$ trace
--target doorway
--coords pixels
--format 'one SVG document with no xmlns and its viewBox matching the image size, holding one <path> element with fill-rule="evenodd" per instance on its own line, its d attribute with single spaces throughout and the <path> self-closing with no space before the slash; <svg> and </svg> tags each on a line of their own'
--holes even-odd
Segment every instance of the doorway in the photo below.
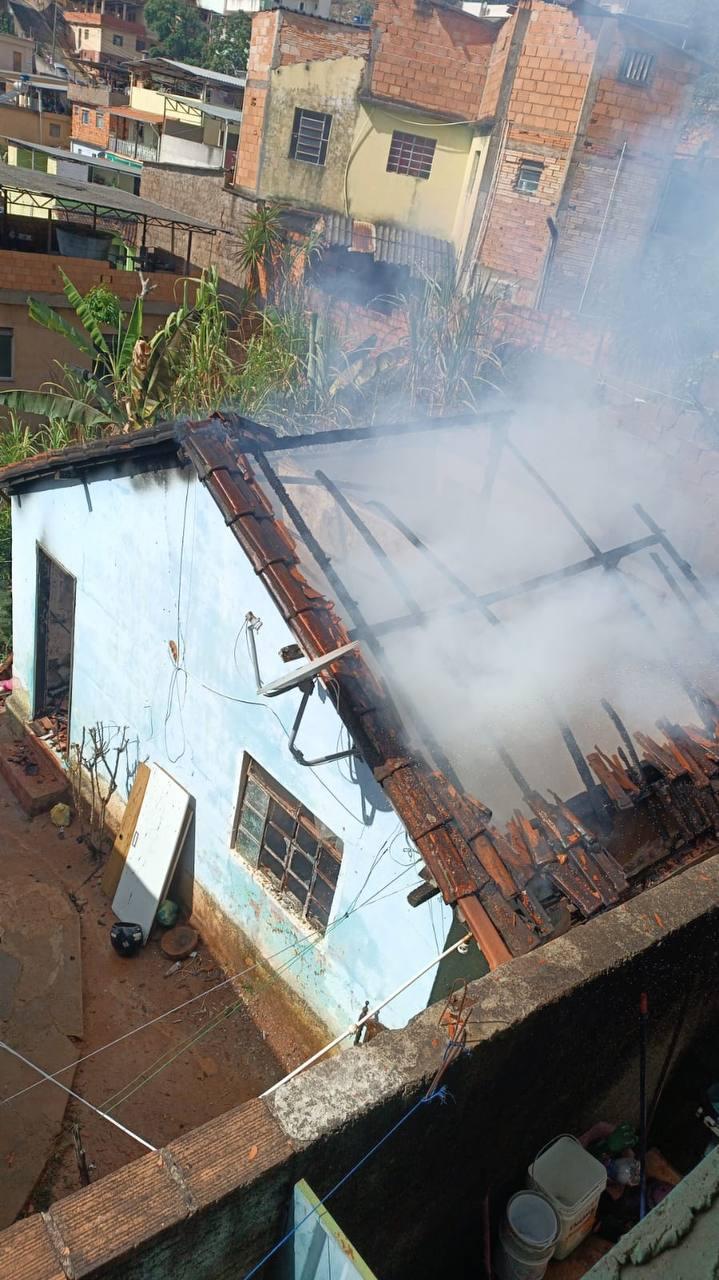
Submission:
<svg viewBox="0 0 719 1280">
<path fill-rule="evenodd" d="M 34 717 L 48 716 L 66 727 L 69 722 L 73 661 L 76 581 L 38 545 L 37 551 L 36 624 L 35 702 Z"/>
</svg>

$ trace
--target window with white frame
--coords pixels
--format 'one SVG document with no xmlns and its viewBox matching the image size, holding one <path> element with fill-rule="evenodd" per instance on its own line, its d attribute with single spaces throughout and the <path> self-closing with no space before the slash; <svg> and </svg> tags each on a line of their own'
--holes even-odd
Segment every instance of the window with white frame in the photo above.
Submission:
<svg viewBox="0 0 719 1280">
<path fill-rule="evenodd" d="M 290 148 L 290 158 L 323 167 L 325 163 L 332 120 L 331 115 L 302 108 L 296 108 L 294 117 Z"/>
<path fill-rule="evenodd" d="M 90 111 L 84 108 L 81 112 L 81 125 L 89 125 L 90 121 Z"/>
<path fill-rule="evenodd" d="M 267 876 L 271 886 L 280 893 L 283 903 L 324 934 L 329 920 L 343 854 L 343 842 L 255 761 L 250 758 L 243 777 L 235 823 L 233 846 L 251 866 Z"/>
<path fill-rule="evenodd" d="M 435 139 L 395 130 L 392 135 L 386 170 L 393 173 L 402 174 L 417 178 L 426 179 L 430 177 L 436 145 Z"/>
<path fill-rule="evenodd" d="M 516 189 L 520 192 L 526 194 L 536 194 L 539 188 L 544 167 L 542 162 L 527 160 L 522 160 L 519 165 L 517 176 Z"/>
</svg>

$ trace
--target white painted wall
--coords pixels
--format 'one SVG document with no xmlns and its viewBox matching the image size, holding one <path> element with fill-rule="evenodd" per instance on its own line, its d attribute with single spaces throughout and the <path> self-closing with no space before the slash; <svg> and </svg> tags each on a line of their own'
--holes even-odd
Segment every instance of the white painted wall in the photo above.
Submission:
<svg viewBox="0 0 719 1280">
<path fill-rule="evenodd" d="M 249 753 L 344 840 L 344 854 L 331 921 L 342 915 L 359 895 L 390 894 L 338 924 L 283 975 L 331 1026 L 344 1026 L 357 1015 L 365 999 L 377 1002 L 439 952 L 451 922 L 450 912 L 438 899 L 413 910 L 405 896 L 418 880 L 418 869 L 404 871 L 406 838 L 395 813 L 378 813 L 371 827 L 362 821 L 359 788 L 347 778 L 346 764 L 321 765 L 314 773 L 293 761 L 275 711 L 287 729 L 292 723 L 300 695 L 291 692 L 269 703 L 258 697 L 241 627 L 248 609 L 264 620 L 258 639 L 262 674 L 265 681 L 285 670 L 277 650 L 294 639 L 213 502 L 188 468 L 149 475 L 89 480 L 90 511 L 82 484 L 59 486 L 13 499 L 14 673 L 33 700 L 36 548 L 38 543 L 77 579 L 71 740 L 96 721 L 129 727 L 137 758 L 159 763 L 196 799 L 195 877 L 267 957 L 310 931 L 265 888 L 265 884 L 230 846 L 244 751 Z M 341 724 L 333 708 L 314 694 L 297 743 L 309 758 L 336 751 Z M 384 1011 L 385 1024 L 398 1027 L 428 1002 L 434 970 Z M 177 641 L 186 675 L 178 675 L 169 651 L 168 640 Z"/>
</svg>

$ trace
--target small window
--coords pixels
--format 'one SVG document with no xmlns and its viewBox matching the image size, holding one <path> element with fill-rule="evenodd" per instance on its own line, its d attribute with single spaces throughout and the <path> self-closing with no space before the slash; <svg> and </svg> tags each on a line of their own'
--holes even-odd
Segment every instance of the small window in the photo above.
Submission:
<svg viewBox="0 0 719 1280">
<path fill-rule="evenodd" d="M 85 40 L 89 40 L 90 34 L 90 33 L 89 29 L 84 29 L 84 36 Z"/>
<path fill-rule="evenodd" d="M 61 130 L 59 125 L 51 123 L 49 127 L 49 136 L 52 138 L 60 138 L 61 134 Z"/>
<path fill-rule="evenodd" d="M 525 194 L 536 194 L 539 188 L 544 167 L 542 163 L 528 160 L 524 160 L 520 162 L 517 178 L 516 189 Z"/>
<path fill-rule="evenodd" d="M 124 38 L 120 35 L 114 34 L 112 40 L 113 45 L 119 47 L 123 46 L 124 42 Z"/>
<path fill-rule="evenodd" d="M 95 116 L 95 121 L 96 127 L 100 129 L 104 128 L 105 122 L 105 116 L 104 112 L 96 111 Z"/>
<path fill-rule="evenodd" d="M 90 115 L 89 110 L 83 109 L 81 112 L 81 125 L 90 125 Z"/>
<path fill-rule="evenodd" d="M 393 131 L 386 171 L 428 180 L 430 176 L 437 140 L 399 131 Z"/>
<path fill-rule="evenodd" d="M 0 380 L 13 380 L 13 328 L 0 328 Z"/>
<path fill-rule="evenodd" d="M 273 886 L 279 890 L 286 905 L 305 919 L 318 931 L 324 933 L 329 920 L 342 858 L 343 843 L 318 819 L 255 762 L 251 759 L 241 792 L 233 840 L 234 848 L 255 868 L 267 875 Z"/>
<path fill-rule="evenodd" d="M 136 52 L 144 52 L 146 49 L 146 41 L 143 39 L 136 39 Z"/>
<path fill-rule="evenodd" d="M 13 51 L 13 72 L 22 72 L 22 57 L 21 53 L 17 51 Z"/>
<path fill-rule="evenodd" d="M 290 150 L 290 158 L 320 166 L 325 165 L 332 115 L 298 108 L 295 111 Z"/>
<path fill-rule="evenodd" d="M 643 50 L 627 50 L 622 60 L 620 68 L 619 79 L 627 83 L 635 85 L 646 85 L 650 80 L 655 60 L 654 55 Z"/>
</svg>

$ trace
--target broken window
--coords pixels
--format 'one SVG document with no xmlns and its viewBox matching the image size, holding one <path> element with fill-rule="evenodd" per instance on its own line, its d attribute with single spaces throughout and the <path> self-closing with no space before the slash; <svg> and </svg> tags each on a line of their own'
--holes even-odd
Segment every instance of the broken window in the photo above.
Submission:
<svg viewBox="0 0 719 1280">
<path fill-rule="evenodd" d="M 623 57 L 620 68 L 619 79 L 627 83 L 635 85 L 644 85 L 648 83 L 651 75 L 655 60 L 654 55 L 645 51 L 633 49 L 628 49 Z"/>
<path fill-rule="evenodd" d="M 35 696 L 34 717 L 49 715 L 68 722 L 72 678 L 75 605 L 75 579 L 61 568 L 39 545 L 37 551 L 36 638 Z"/>
<path fill-rule="evenodd" d="M 12 328 L 0 328 L 0 380 L 11 380 L 13 377 L 13 339 L 14 337 Z"/>
<path fill-rule="evenodd" d="M 325 163 L 332 119 L 331 115 L 297 107 L 295 111 L 290 150 L 290 158 L 323 167 Z"/>
<path fill-rule="evenodd" d="M 250 760 L 241 790 L 232 845 L 251 865 L 266 874 L 275 888 L 279 889 L 286 903 L 320 932 L 324 932 L 328 924 L 343 852 L 342 841 L 253 760 Z"/>
<path fill-rule="evenodd" d="M 423 179 L 428 179 L 430 175 L 436 146 L 436 140 L 395 130 L 392 135 L 387 165 L 387 171 Z"/>
<path fill-rule="evenodd" d="M 525 194 L 535 194 L 539 188 L 544 167 L 543 163 L 538 161 L 522 160 L 519 165 L 516 186 L 517 190 Z"/>
</svg>

